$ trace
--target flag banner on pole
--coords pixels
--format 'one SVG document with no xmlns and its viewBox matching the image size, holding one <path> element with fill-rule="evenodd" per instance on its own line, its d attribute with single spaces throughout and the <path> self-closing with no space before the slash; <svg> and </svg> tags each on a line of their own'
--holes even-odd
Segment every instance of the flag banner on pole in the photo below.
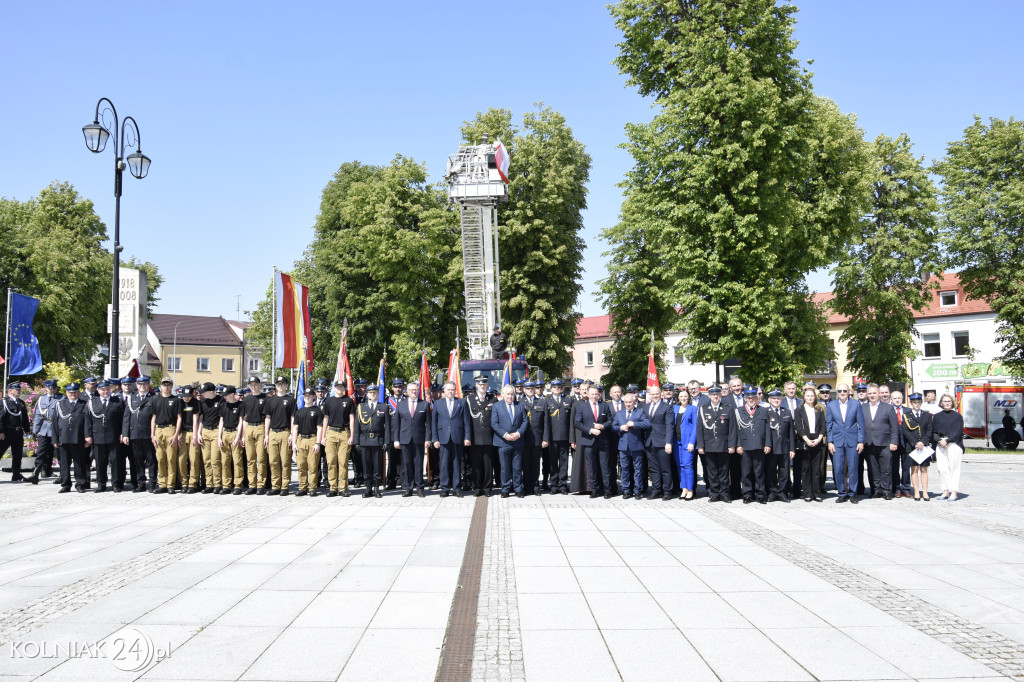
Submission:
<svg viewBox="0 0 1024 682">
<path fill-rule="evenodd" d="M 495 163 L 499 174 L 503 182 L 507 184 L 509 183 L 507 173 L 510 163 L 509 153 L 499 138 L 496 141 Z"/>
<path fill-rule="evenodd" d="M 419 374 L 419 381 L 420 385 L 419 398 L 423 400 L 429 400 L 431 397 L 430 387 L 431 388 L 430 376 L 425 351 L 423 351 L 421 355 L 421 364 Z"/>
<path fill-rule="evenodd" d="M 0 365 L 3 365 L 5 362 L 4 358 L 1 355 L 0 357 Z"/>
<path fill-rule="evenodd" d="M 292 369 L 298 368 L 303 361 L 306 367 L 312 369 L 313 354 L 308 296 L 309 292 L 307 287 L 295 281 L 291 276 L 279 271 L 275 271 L 276 285 L 275 318 L 277 345 L 275 352 L 276 367 Z"/>
<path fill-rule="evenodd" d="M 448 371 L 447 380 L 453 382 L 456 388 L 456 397 L 463 398 L 462 382 L 461 375 L 460 359 L 459 357 L 460 353 L 458 347 L 450 352 L 450 359 Z"/>
<path fill-rule="evenodd" d="M 34 374 L 42 370 L 43 365 L 38 340 L 33 331 L 33 320 L 39 305 L 39 300 L 35 298 L 16 293 L 11 293 L 11 320 L 10 357 L 9 374 L 18 376 Z"/>
<path fill-rule="evenodd" d="M 132 364 L 128 372 L 128 376 L 134 379 L 136 379 L 141 376 L 141 373 L 139 365 L 138 358 L 132 360 Z"/>
<path fill-rule="evenodd" d="M 341 334 L 341 339 L 335 376 L 334 380 L 335 384 L 339 381 L 345 381 L 346 393 L 349 397 L 353 397 L 355 393 L 347 351 L 347 327 L 343 327 Z"/>
<path fill-rule="evenodd" d="M 380 363 L 377 381 L 378 389 L 378 403 L 384 403 L 388 398 L 388 392 L 385 386 L 385 369 L 386 361 L 383 355 Z M 397 401 L 394 406 L 397 407 Z"/>
<path fill-rule="evenodd" d="M 649 360 L 647 379 L 647 390 L 660 387 L 656 365 L 653 352 L 648 356 Z"/>
<path fill-rule="evenodd" d="M 511 358 L 506 361 L 503 372 L 502 381 L 502 388 L 507 385 L 511 384 L 512 380 L 511 373 L 511 366 L 512 362 Z"/>
<path fill-rule="evenodd" d="M 298 379 L 296 387 L 296 406 L 298 410 L 305 406 L 305 400 L 304 395 L 306 383 L 305 380 L 305 363 L 303 359 L 299 365 Z"/>
</svg>

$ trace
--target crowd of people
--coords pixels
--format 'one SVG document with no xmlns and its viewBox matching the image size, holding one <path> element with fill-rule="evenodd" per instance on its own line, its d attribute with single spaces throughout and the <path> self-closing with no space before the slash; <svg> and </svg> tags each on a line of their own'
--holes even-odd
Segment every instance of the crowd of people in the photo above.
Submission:
<svg viewBox="0 0 1024 682">
<path fill-rule="evenodd" d="M 952 396 L 903 395 L 884 384 L 798 386 L 796 381 L 766 392 L 739 379 L 706 388 L 694 380 L 684 386 L 602 387 L 582 380 L 541 382 L 519 379 L 495 392 L 483 373 L 460 390 L 453 382 L 432 386 L 422 399 L 419 383 L 394 379 L 389 390 L 357 379 L 351 392 L 345 382 L 317 381 L 298 401 L 284 376 L 269 386 L 254 376 L 246 389 L 205 383 L 175 388 L 168 377 L 153 391 L 148 377 L 113 379 L 91 377 L 60 392 L 56 381 L 46 381 L 31 422 L 17 382 L 8 386 L 1 413 L 0 448 L 12 451 L 12 479 L 35 483 L 52 474 L 54 455 L 60 465 L 54 483 L 69 491 L 282 495 L 292 494 L 292 457 L 297 464 L 297 496 L 350 497 L 350 488 L 361 488 L 363 497 L 380 497 L 390 489 L 410 497 L 436 488 L 441 496 L 562 494 L 577 493 L 603 498 L 689 500 L 697 498 L 700 479 L 709 501 L 757 503 L 823 500 L 829 460 L 837 503 L 857 503 L 862 496 L 930 501 L 929 468 L 936 464 L 944 500 L 958 499 L 964 424 Z M 36 438 L 36 466 L 31 477 L 21 477 L 20 462 L 25 436 Z"/>
</svg>

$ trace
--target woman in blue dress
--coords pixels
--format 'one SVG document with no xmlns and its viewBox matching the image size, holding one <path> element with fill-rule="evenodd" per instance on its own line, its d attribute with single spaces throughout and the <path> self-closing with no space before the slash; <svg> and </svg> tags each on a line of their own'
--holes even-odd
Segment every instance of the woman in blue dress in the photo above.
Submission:
<svg viewBox="0 0 1024 682">
<path fill-rule="evenodd" d="M 693 464 L 694 459 L 696 432 L 696 423 L 698 408 L 697 402 L 691 403 L 691 397 L 688 391 L 679 391 L 677 404 L 673 406 L 675 420 L 674 425 L 674 452 L 679 471 L 681 494 L 680 499 L 689 500 L 694 498 L 695 476 Z"/>
</svg>

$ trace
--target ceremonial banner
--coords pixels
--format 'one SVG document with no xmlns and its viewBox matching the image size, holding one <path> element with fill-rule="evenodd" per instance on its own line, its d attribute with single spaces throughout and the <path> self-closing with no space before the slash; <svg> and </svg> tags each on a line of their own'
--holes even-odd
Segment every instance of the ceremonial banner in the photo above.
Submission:
<svg viewBox="0 0 1024 682">
<path fill-rule="evenodd" d="M 275 270 L 275 309 L 276 341 L 275 358 L 277 367 L 294 369 L 304 362 L 306 367 L 313 369 L 313 354 L 308 297 L 308 287 L 296 282 L 291 276 Z"/>
<path fill-rule="evenodd" d="M 343 327 L 341 334 L 341 339 L 337 365 L 334 382 L 345 381 L 346 393 L 349 397 L 353 397 L 355 393 L 347 351 L 347 327 Z"/>
<path fill-rule="evenodd" d="M 10 363 L 8 371 L 9 375 L 18 376 L 34 374 L 42 370 L 43 365 L 38 340 L 33 331 L 33 319 L 39 305 L 39 299 L 12 292 L 10 311 Z"/>
<path fill-rule="evenodd" d="M 496 146 L 495 161 L 498 172 L 503 182 L 508 183 L 509 181 L 507 173 L 510 163 L 510 158 L 507 150 L 499 138 L 496 141 Z"/>
<path fill-rule="evenodd" d="M 430 376 L 426 358 L 426 354 L 424 350 L 421 355 L 421 364 L 419 374 L 419 383 L 420 385 L 419 398 L 423 400 L 428 400 L 431 398 L 431 394 L 430 390 L 431 386 Z"/>
<path fill-rule="evenodd" d="M 649 361 L 647 377 L 647 390 L 658 387 L 660 387 L 656 365 L 653 352 L 649 356 Z"/>
<path fill-rule="evenodd" d="M 304 361 L 300 361 L 296 391 L 296 405 L 297 409 L 302 409 L 305 405 L 305 400 L 304 396 L 306 383 L 305 378 L 305 366 Z"/>
<path fill-rule="evenodd" d="M 378 403 L 384 403 L 388 398 L 389 392 L 385 386 L 385 375 L 386 355 L 381 359 L 377 381 L 378 389 Z M 397 402 L 394 406 L 397 407 Z"/>
<path fill-rule="evenodd" d="M 460 359 L 459 357 L 460 353 L 458 347 L 450 352 L 450 359 L 447 378 L 448 381 L 454 382 L 456 389 L 456 397 L 463 398 L 462 382 L 461 377 Z"/>
<path fill-rule="evenodd" d="M 511 384 L 511 365 L 512 361 L 511 357 L 506 363 L 504 367 L 502 378 L 502 388 L 507 385 Z"/>
</svg>

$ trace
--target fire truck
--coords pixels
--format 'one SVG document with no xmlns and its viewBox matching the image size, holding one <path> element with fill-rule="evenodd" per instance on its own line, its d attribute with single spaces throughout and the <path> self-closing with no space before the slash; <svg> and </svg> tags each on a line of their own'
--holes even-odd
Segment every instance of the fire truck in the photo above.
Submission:
<svg viewBox="0 0 1024 682">
<path fill-rule="evenodd" d="M 1024 405 L 1024 387 L 1020 386 L 987 385 L 964 385 L 959 392 L 960 411 L 964 420 L 964 434 L 969 437 L 990 440 L 997 449 L 1016 449 L 1022 438 L 1021 422 Z M 1009 420 L 1013 421 L 1012 428 Z"/>
</svg>

